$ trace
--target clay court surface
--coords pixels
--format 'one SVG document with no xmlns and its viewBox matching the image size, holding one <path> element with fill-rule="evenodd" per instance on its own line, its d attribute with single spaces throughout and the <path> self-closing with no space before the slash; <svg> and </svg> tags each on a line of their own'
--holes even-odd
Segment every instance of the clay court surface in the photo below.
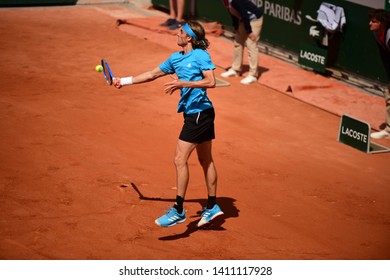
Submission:
<svg viewBox="0 0 390 280">
<path fill-rule="evenodd" d="M 94 259 L 330 259 L 390 259 L 390 210 L 389 171 L 390 153 L 369 155 L 337 142 L 340 117 L 259 83 L 248 86 L 241 85 L 238 78 L 229 79 L 231 85 L 208 90 L 216 110 L 216 138 L 213 148 L 219 177 L 218 202 L 225 213 L 223 219 L 208 230 L 196 230 L 199 214 L 206 201 L 206 189 L 201 169 L 194 153 L 190 161 L 190 182 L 186 198 L 187 222 L 164 230 L 153 223 L 173 202 L 175 195 L 175 174 L 173 156 L 183 116 L 176 113 L 178 93 L 170 96 L 163 92 L 166 77 L 148 84 L 136 85 L 117 90 L 106 84 L 101 73 L 93 70 L 104 56 L 117 76 L 129 76 L 156 67 L 177 49 L 175 36 L 134 28 L 124 30 L 115 25 L 116 19 L 131 14 L 127 8 L 112 6 L 67 7 L 0 9 L 1 108 L 0 131 L 0 259 Z M 228 43 L 228 55 L 225 65 L 230 63 L 232 44 Z M 221 67 L 216 67 L 217 77 L 225 70 Z M 143 194 L 142 200 L 133 185 Z M 211 53 L 218 51 L 216 42 Z"/>
</svg>

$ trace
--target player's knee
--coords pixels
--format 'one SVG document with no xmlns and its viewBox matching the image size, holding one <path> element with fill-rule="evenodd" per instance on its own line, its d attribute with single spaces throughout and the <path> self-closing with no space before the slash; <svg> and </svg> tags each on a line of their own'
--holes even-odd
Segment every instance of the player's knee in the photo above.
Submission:
<svg viewBox="0 0 390 280">
<path fill-rule="evenodd" d="M 206 157 L 204 156 L 198 156 L 198 160 L 201 166 L 206 167 L 210 165 L 212 161 L 212 158 L 207 156 Z"/>
<path fill-rule="evenodd" d="M 184 166 L 186 166 L 187 163 L 186 160 L 182 159 L 184 158 L 178 155 L 175 155 L 173 162 L 176 167 L 176 168 L 180 168 Z"/>
</svg>

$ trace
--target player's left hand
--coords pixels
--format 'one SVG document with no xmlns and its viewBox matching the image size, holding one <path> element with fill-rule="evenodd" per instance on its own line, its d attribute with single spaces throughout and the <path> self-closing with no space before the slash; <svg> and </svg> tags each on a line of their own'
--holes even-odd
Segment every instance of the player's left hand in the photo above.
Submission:
<svg viewBox="0 0 390 280">
<path fill-rule="evenodd" d="M 165 88 L 164 90 L 166 94 L 170 94 L 171 95 L 176 90 L 180 88 L 177 85 L 178 80 L 174 80 L 174 81 L 164 84 Z"/>
<path fill-rule="evenodd" d="M 176 76 L 170 75 L 170 77 L 174 80 L 170 82 L 164 84 L 165 88 L 164 90 L 166 94 L 173 94 L 174 91 L 180 89 L 181 87 L 181 81 L 176 78 Z"/>
</svg>

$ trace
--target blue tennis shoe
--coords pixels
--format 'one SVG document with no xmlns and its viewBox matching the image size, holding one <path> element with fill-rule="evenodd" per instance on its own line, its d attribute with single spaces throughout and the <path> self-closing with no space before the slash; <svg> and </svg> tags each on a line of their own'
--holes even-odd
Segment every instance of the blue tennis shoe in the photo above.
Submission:
<svg viewBox="0 0 390 280">
<path fill-rule="evenodd" d="M 201 227 L 208 224 L 214 219 L 219 216 L 224 214 L 220 208 L 216 203 L 212 209 L 203 208 L 205 209 L 201 215 L 201 218 L 197 225 L 199 227 Z"/>
<path fill-rule="evenodd" d="M 184 222 L 186 220 L 185 213 L 186 213 L 184 209 L 183 210 L 181 214 L 179 214 L 177 210 L 173 207 L 170 208 L 170 209 L 166 211 L 166 214 L 155 220 L 155 223 L 160 226 L 163 227 L 168 227 L 176 225 L 176 224 Z"/>
</svg>

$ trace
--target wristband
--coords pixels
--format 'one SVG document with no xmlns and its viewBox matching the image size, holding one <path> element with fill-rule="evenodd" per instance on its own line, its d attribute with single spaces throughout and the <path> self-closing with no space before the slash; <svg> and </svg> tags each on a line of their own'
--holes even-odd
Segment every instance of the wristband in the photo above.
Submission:
<svg viewBox="0 0 390 280">
<path fill-rule="evenodd" d="M 123 86 L 129 85 L 133 84 L 133 77 L 131 76 L 129 77 L 121 78 L 120 80 L 120 84 Z"/>
</svg>

